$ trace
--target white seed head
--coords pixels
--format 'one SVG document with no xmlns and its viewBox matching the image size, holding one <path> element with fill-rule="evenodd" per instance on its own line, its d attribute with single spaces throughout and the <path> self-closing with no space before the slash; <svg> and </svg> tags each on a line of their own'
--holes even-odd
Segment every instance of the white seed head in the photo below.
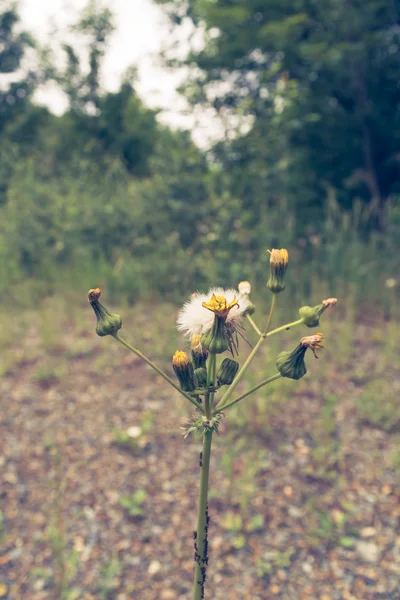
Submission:
<svg viewBox="0 0 400 600">
<path fill-rule="evenodd" d="M 249 301 L 248 296 L 233 289 L 213 288 L 206 294 L 197 292 L 192 294 L 189 300 L 187 301 L 179 312 L 177 322 L 178 329 L 190 337 L 197 334 L 201 335 L 211 329 L 214 322 L 214 313 L 203 306 L 203 303 L 207 303 L 214 293 L 217 296 L 224 296 L 228 304 L 232 302 L 236 297 L 238 304 L 230 309 L 226 319 L 226 322 L 234 326 L 240 322 L 243 314 L 249 306 Z"/>
</svg>

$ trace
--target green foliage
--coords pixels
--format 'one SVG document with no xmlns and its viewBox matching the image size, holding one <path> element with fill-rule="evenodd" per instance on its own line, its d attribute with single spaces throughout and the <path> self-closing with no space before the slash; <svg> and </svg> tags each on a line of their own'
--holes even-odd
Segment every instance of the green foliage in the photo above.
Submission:
<svg viewBox="0 0 400 600">
<path fill-rule="evenodd" d="M 260 578 L 269 577 L 272 573 L 278 569 L 289 568 L 294 558 L 295 550 L 291 548 L 284 552 L 274 551 L 265 553 L 263 557 L 258 560 L 256 565 L 257 575 Z"/>
<path fill-rule="evenodd" d="M 311 503 L 312 512 L 306 517 L 305 522 L 308 529 L 307 536 L 311 544 L 316 549 L 321 548 L 321 544 L 331 547 L 338 545 L 348 548 L 352 548 L 355 544 L 355 540 L 353 536 L 354 531 L 347 531 L 348 527 L 346 525 L 349 518 L 349 513 L 339 510 L 329 511 L 314 509 L 313 503 Z"/>
<path fill-rule="evenodd" d="M 9 121 L 18 117 L 26 105 L 29 97 L 33 91 L 36 80 L 36 75 L 32 72 L 21 71 L 22 61 L 27 49 L 33 46 L 33 38 L 26 32 L 21 30 L 19 26 L 19 16 L 15 6 L 1 0 L 0 5 L 0 37 L 1 41 L 0 52 L 0 75 L 19 74 L 16 78 L 11 78 L 9 84 L 1 87 L 0 94 L 0 136 Z"/>
<path fill-rule="evenodd" d="M 158 0 L 167 10 L 176 26 L 186 26 L 185 16 L 205 34 L 204 48 L 191 51 L 183 63 L 192 67 L 192 78 L 185 91 L 194 104 L 205 103 L 224 115 L 231 114 L 234 123 L 244 117 L 248 132 L 229 143 L 219 145 L 218 157 L 230 173 L 231 189 L 253 206 L 288 204 L 299 218 L 301 227 L 321 216 L 324 198 L 328 189 L 333 189 L 341 205 L 349 209 L 358 198 L 368 204 L 370 221 L 381 228 L 385 227 L 385 205 L 390 195 L 399 193 L 400 174 L 396 151 L 400 135 L 397 82 L 400 74 L 398 11 L 393 4 L 376 0 L 348 3 L 344 0 L 314 3 L 249 0 L 210 2 L 199 0 L 183 3 L 179 0 Z"/>
<path fill-rule="evenodd" d="M 121 496 L 119 500 L 121 507 L 125 509 L 130 517 L 143 517 L 145 514 L 145 508 L 144 504 L 147 497 L 147 494 L 145 490 L 140 488 L 133 493 L 134 494 Z"/>
<path fill-rule="evenodd" d="M 358 133 L 363 121 L 354 126 L 352 112 L 330 106 L 325 95 L 349 75 L 348 55 L 333 33 L 333 26 L 345 37 L 346 10 L 340 3 L 332 26 L 332 6 L 315 7 L 315 15 L 310 17 L 308 5 L 290 6 L 270 1 L 263 7 L 255 0 L 233 4 L 225 1 L 217 4 L 209 2 L 164 3 L 172 15 L 183 17 L 185 9 L 195 24 L 205 24 L 207 46 L 188 60 L 201 67 L 205 83 L 222 82 L 221 94 L 214 94 L 219 108 L 249 117 L 247 133 L 215 146 L 208 155 L 195 146 L 187 132 L 175 132 L 159 124 L 156 111 L 146 108 L 135 90 L 135 77 L 130 70 L 116 92 L 109 93 L 101 87 L 102 66 L 113 27 L 113 16 L 108 9 L 90 2 L 71 31 L 82 43 L 83 53 L 78 55 L 70 38 L 60 42 L 67 59 L 64 71 L 51 63 L 56 47 L 41 52 L 43 60 L 17 112 L 9 112 L 0 133 L 0 275 L 2 298 L 28 305 L 57 288 L 86 290 L 92 284 L 105 286 L 110 297 L 126 297 L 131 302 L 156 296 L 176 300 L 193 291 L 193 284 L 202 289 L 215 284 L 228 285 L 246 278 L 263 286 L 267 278 L 268 260 L 265 247 L 292 247 L 287 291 L 300 305 L 309 300 L 313 280 L 325 281 L 327 290 L 340 289 L 343 295 L 354 295 L 355 302 L 378 301 L 392 313 L 399 292 L 398 281 L 390 290 L 384 286 L 398 271 L 400 216 L 393 185 L 380 192 L 385 204 L 386 233 L 371 229 L 372 212 L 368 193 L 345 182 L 354 170 L 361 169 Z M 32 41 L 19 31 L 16 9 L 0 11 L 4 40 L 4 69 L 16 69 Z M 69 107 L 60 118 L 33 104 L 31 97 L 35 81 L 50 79 L 68 95 Z M 371 61 L 381 47 L 380 65 L 391 67 L 380 76 L 387 79 L 389 96 L 397 73 L 397 57 L 389 53 L 382 36 L 391 17 L 384 9 L 370 40 Z M 369 1 L 366 14 L 357 15 L 348 50 L 357 65 L 367 50 L 358 48 L 358 38 L 368 42 L 375 2 Z M 392 165 L 388 157 L 398 137 L 397 124 L 390 122 L 395 103 L 388 104 L 388 123 L 381 124 L 383 152 L 378 164 Z M 373 112 L 381 114 L 381 96 L 374 97 Z M 19 282 L 30 285 L 29 294 L 20 294 Z M 373 117 L 367 119 L 372 133 L 377 128 Z M 376 64 L 367 79 L 379 76 Z M 354 97 L 354 88 L 348 87 L 345 96 Z M 377 169 L 379 182 L 387 177 Z"/>
<path fill-rule="evenodd" d="M 100 572 L 100 576 L 98 588 L 101 597 L 107 600 L 115 597 L 115 590 L 119 587 L 118 579 L 122 572 L 123 567 L 120 561 L 116 555 L 107 563 L 101 566 Z"/>
</svg>

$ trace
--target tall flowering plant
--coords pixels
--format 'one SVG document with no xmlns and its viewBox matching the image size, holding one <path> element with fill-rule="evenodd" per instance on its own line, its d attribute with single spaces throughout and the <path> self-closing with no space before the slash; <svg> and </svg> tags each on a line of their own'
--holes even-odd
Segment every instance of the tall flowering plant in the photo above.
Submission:
<svg viewBox="0 0 400 600">
<path fill-rule="evenodd" d="M 222 419 L 231 407 L 247 398 L 261 388 L 282 377 L 300 380 L 306 373 L 305 356 L 308 348 L 317 359 L 317 350 L 322 348 L 323 333 L 302 337 L 294 349 L 280 353 L 276 360 L 276 372 L 249 390 L 234 398 L 234 392 L 263 343 L 271 336 L 298 326 L 317 327 L 324 311 L 337 303 L 336 298 L 328 298 L 315 307 L 305 306 L 300 308 L 298 320 L 273 329 L 270 326 L 278 295 L 285 289 L 284 277 L 288 266 L 288 253 L 286 249 L 273 249 L 270 253 L 270 277 L 266 285 L 272 293 L 271 305 L 265 326 L 260 329 L 252 318 L 255 308 L 250 299 L 251 287 L 250 282 L 240 282 L 237 290 L 217 288 L 211 290 L 206 294 L 194 293 L 178 313 L 177 326 L 190 340 L 190 354 L 184 351 L 176 351 L 172 359 L 172 365 L 177 381 L 173 380 L 139 350 L 131 345 L 119 334 L 122 324 L 120 316 L 110 312 L 99 301 L 100 289 L 89 290 L 88 298 L 97 318 L 96 333 L 101 336 L 111 335 L 126 348 L 142 359 L 195 407 L 195 413 L 185 429 L 185 438 L 192 432 L 199 432 L 202 436 L 201 466 L 198 504 L 197 527 L 194 533 L 194 573 L 193 600 L 205 599 L 205 587 L 208 563 L 208 501 L 210 460 L 213 435 L 218 429 Z M 257 342 L 242 365 L 235 360 L 246 323 L 254 329 L 259 337 Z M 233 356 L 217 360 L 226 352 Z"/>
</svg>

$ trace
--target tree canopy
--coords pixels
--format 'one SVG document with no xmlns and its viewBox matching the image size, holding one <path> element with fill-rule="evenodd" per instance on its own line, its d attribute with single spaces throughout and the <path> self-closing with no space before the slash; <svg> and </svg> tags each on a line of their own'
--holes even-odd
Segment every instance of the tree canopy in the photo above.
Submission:
<svg viewBox="0 0 400 600">
<path fill-rule="evenodd" d="M 209 103 L 217 109 L 251 116 L 252 124 L 249 133 L 233 143 L 226 156 L 230 168 L 238 168 L 239 183 L 243 178 L 243 168 L 253 176 L 253 184 L 264 192 L 286 196 L 310 217 L 315 216 L 314 208 L 321 206 L 329 188 L 333 189 L 340 203 L 349 209 L 358 198 L 367 203 L 373 220 L 378 227 L 385 227 L 384 210 L 389 197 L 400 193 L 400 161 L 399 157 L 400 127 L 400 4 L 392 0 L 355 0 L 350 3 L 345 0 L 299 0 L 292 2 L 262 0 L 158 0 L 168 11 L 177 28 L 189 18 L 194 27 L 204 31 L 204 48 L 190 52 L 185 63 L 196 68 L 186 94 L 195 103 Z"/>
</svg>

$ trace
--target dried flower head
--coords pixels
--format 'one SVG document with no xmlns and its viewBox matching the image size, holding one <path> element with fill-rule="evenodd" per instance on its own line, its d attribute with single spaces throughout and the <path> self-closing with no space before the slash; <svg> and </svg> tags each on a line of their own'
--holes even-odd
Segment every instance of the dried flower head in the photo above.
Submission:
<svg viewBox="0 0 400 600">
<path fill-rule="evenodd" d="M 89 303 L 92 303 L 98 301 L 101 295 L 101 291 L 100 288 L 96 288 L 94 289 L 90 289 L 88 293 L 88 299 Z"/>
<path fill-rule="evenodd" d="M 267 287 L 275 294 L 279 293 L 285 289 L 284 276 L 288 266 L 288 259 L 289 261 L 288 251 L 285 249 L 273 249 L 268 251 L 270 254 L 270 278 L 267 283 Z"/>
<path fill-rule="evenodd" d="M 251 286 L 250 282 L 246 281 L 243 281 L 238 284 L 238 288 L 239 294 L 248 295 L 251 293 Z"/>
<path fill-rule="evenodd" d="M 337 298 L 329 298 L 322 301 L 322 303 L 326 309 L 334 306 L 337 304 L 338 300 Z"/>
<path fill-rule="evenodd" d="M 322 333 L 317 333 L 317 334 L 310 336 L 303 337 L 300 341 L 300 345 L 311 350 L 316 358 L 318 358 L 317 353 L 316 355 L 316 350 L 324 348 L 323 344 L 321 343 L 324 337 Z"/>
<path fill-rule="evenodd" d="M 226 324 L 232 329 L 237 329 L 240 325 L 244 313 L 248 307 L 250 302 L 247 296 L 239 296 L 237 291 L 233 289 L 213 288 L 206 294 L 195 292 L 179 311 L 177 322 L 178 329 L 183 332 L 191 338 L 196 334 L 201 336 L 212 328 L 214 321 L 214 315 L 210 308 L 207 308 L 203 305 L 209 303 L 213 296 L 218 297 L 223 297 L 222 304 L 230 307 L 226 316 Z"/>
</svg>

